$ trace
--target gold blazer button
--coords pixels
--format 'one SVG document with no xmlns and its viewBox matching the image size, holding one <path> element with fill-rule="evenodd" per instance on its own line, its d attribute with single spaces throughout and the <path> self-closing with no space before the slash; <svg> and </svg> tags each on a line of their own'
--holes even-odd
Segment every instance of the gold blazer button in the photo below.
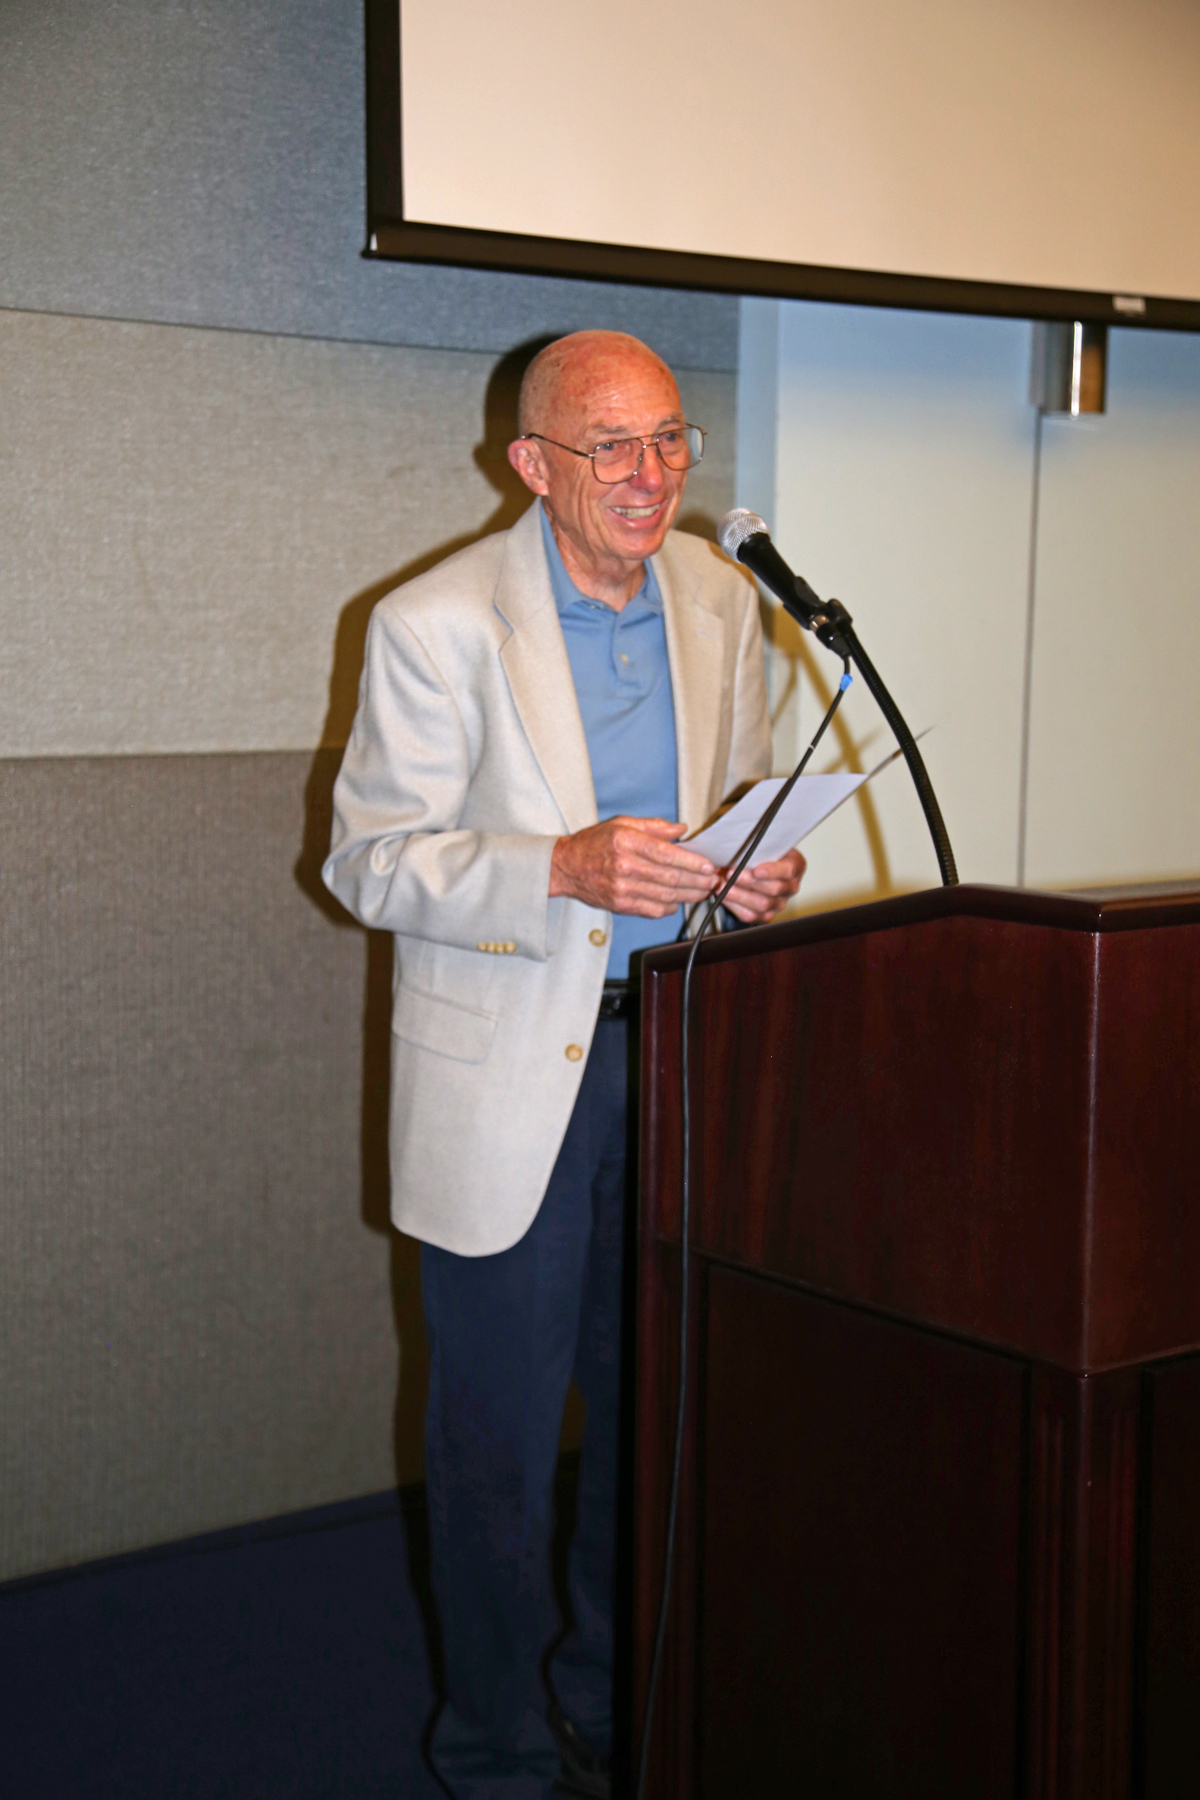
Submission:
<svg viewBox="0 0 1200 1800">
<path fill-rule="evenodd" d="M 603 947 L 607 942 L 607 933 L 603 930 L 599 928 L 594 928 L 589 933 L 589 940 L 595 947 Z"/>
<path fill-rule="evenodd" d="M 581 1046 L 577 1044 L 570 1044 L 566 1047 L 565 1054 L 567 1059 L 573 1062 L 577 1062 L 582 1059 L 583 1054 L 583 1050 Z"/>
</svg>

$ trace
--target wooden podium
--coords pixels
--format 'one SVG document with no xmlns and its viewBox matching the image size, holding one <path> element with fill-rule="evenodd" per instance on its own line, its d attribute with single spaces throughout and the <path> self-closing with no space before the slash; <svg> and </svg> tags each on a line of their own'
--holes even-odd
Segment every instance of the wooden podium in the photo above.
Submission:
<svg viewBox="0 0 1200 1800">
<path fill-rule="evenodd" d="M 941 1800 L 1152 1800 L 1200 1793 L 1200 1308 L 1200 892 L 1068 897 L 960 886 L 720 938 L 702 949 L 693 988 L 693 1161 L 690 1383 L 675 1585 L 650 1757 L 653 1800 Z M 679 1063 L 682 950 L 670 948 L 644 961 L 635 1502 L 635 1734 L 640 1728 L 658 1598 L 676 1402 L 681 1124 Z"/>
</svg>

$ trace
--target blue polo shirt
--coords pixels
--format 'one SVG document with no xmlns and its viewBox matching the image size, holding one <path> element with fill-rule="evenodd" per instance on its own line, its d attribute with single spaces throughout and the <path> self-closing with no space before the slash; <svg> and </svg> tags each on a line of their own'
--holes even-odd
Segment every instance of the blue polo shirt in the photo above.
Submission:
<svg viewBox="0 0 1200 1800">
<path fill-rule="evenodd" d="M 569 576 L 544 510 L 541 521 L 551 581 L 585 731 L 600 821 L 617 816 L 677 818 L 677 765 L 674 712 L 661 595 L 649 562 L 642 587 L 620 612 L 581 593 Z M 682 915 L 679 910 L 662 920 L 614 914 L 607 977 L 625 978 L 632 950 L 672 941 L 678 934 Z"/>
</svg>

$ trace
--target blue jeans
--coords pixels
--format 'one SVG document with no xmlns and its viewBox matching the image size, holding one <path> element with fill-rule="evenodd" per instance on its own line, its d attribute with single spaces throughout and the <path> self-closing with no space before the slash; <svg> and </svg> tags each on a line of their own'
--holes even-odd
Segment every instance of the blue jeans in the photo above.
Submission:
<svg viewBox="0 0 1200 1800">
<path fill-rule="evenodd" d="M 565 1396 L 572 1375 L 586 1400 L 587 1418 L 579 1481 L 577 1524 L 570 1552 L 569 1589 L 575 1624 L 550 1666 L 553 1691 L 568 1718 L 600 1749 L 610 1748 L 612 1728 L 613 1588 L 620 1370 L 622 1262 L 627 1168 L 627 1024 L 601 1021 L 596 1030 L 577 1102 L 542 1205 L 524 1237 L 505 1253 L 470 1259 L 427 1245 L 422 1252 L 422 1287 L 432 1357 L 425 1443 L 433 1577 L 445 1650 L 446 1700 L 430 1745 L 435 1769 L 456 1800 L 546 1800 L 559 1767 L 540 1678 L 540 1661 L 555 1628 L 549 1573 L 552 1491 Z"/>
</svg>

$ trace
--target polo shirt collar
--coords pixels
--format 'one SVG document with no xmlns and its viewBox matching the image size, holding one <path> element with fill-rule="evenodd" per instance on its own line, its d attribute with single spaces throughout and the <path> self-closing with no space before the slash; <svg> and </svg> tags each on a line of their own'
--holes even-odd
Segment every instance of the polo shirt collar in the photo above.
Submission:
<svg viewBox="0 0 1200 1800">
<path fill-rule="evenodd" d="M 613 609 L 580 591 L 567 571 L 552 527 L 544 508 L 539 506 L 540 520 L 552 590 L 559 616 L 575 605 L 612 614 Z M 663 601 L 651 563 L 646 560 L 644 581 L 624 610 L 639 605 L 659 614 L 663 613 Z"/>
</svg>

